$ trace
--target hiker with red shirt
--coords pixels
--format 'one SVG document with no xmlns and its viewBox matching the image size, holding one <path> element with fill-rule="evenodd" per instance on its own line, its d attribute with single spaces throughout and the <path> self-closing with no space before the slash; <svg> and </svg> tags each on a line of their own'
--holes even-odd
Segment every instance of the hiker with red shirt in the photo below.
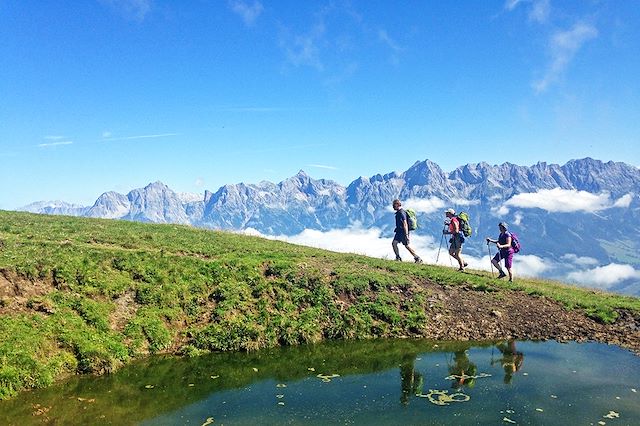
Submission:
<svg viewBox="0 0 640 426">
<path fill-rule="evenodd" d="M 457 260 L 459 267 L 458 271 L 463 271 L 468 264 L 463 259 L 461 254 L 464 241 L 464 237 L 461 231 L 459 219 L 457 218 L 455 210 L 450 208 L 445 211 L 445 214 L 448 220 L 448 230 L 443 230 L 443 234 L 451 235 L 450 241 L 449 252 L 450 256 Z"/>
<path fill-rule="evenodd" d="M 508 231 L 508 225 L 504 222 L 500 222 L 498 225 L 500 232 L 500 234 L 497 240 L 487 237 L 486 239 L 487 243 L 495 243 L 499 250 L 490 262 L 498 269 L 499 273 L 498 278 L 502 278 L 506 276 L 501 266 L 500 261 L 503 260 L 509 276 L 509 282 L 513 282 L 512 263 L 513 261 L 514 251 L 512 247 L 512 235 Z"/>
</svg>

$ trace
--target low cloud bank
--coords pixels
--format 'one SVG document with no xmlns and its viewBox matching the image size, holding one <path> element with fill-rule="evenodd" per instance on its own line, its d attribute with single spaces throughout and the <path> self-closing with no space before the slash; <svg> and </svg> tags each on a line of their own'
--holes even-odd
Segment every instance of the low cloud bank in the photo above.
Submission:
<svg viewBox="0 0 640 426">
<path fill-rule="evenodd" d="M 514 261 L 514 272 L 516 276 L 539 277 L 543 276 L 605 290 L 626 280 L 640 279 L 640 272 L 629 265 L 611 264 L 605 266 L 599 265 L 596 259 L 588 257 L 582 257 L 575 254 L 566 254 L 557 261 L 552 259 L 545 259 L 535 255 L 523 255 L 517 254 Z M 276 236 L 265 235 L 253 229 L 248 229 L 243 233 L 262 237 L 285 241 L 295 244 L 330 250 L 343 253 L 351 253 L 389 260 L 394 258 L 390 237 L 383 237 L 381 229 L 375 228 L 364 228 L 357 225 L 349 228 L 325 231 L 307 230 L 293 236 L 280 235 Z M 446 238 L 437 239 L 432 236 L 412 235 L 410 244 L 426 263 L 458 268 L 456 263 L 448 254 L 447 242 Z M 485 255 L 478 257 L 462 254 L 472 269 L 489 271 L 491 269 L 490 258 L 496 254 L 496 247 L 490 244 Z M 400 253 L 404 261 L 414 261 L 405 247 L 400 246 Z"/>
<path fill-rule="evenodd" d="M 503 204 L 497 213 L 501 215 L 509 214 L 510 208 L 539 208 L 551 212 L 567 213 L 580 211 L 592 213 L 613 208 L 628 208 L 633 198 L 633 194 L 627 194 L 617 200 L 613 200 L 610 193 L 606 192 L 595 194 L 584 191 L 568 190 L 558 188 L 541 190 L 535 193 L 522 193 L 514 196 Z"/>
</svg>

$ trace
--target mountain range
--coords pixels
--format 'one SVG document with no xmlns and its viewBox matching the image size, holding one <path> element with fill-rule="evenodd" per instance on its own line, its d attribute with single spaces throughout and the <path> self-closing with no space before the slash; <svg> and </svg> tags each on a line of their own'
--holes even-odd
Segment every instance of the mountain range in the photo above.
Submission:
<svg viewBox="0 0 640 426">
<path fill-rule="evenodd" d="M 57 214 L 147 222 L 188 224 L 199 227 L 228 230 L 254 229 L 265 235 L 294 235 L 308 229 L 324 231 L 351 227 L 379 228 L 384 236 L 392 236 L 394 226 L 391 202 L 398 197 L 417 211 L 420 225 L 417 234 L 440 236 L 444 221 L 443 209 L 450 207 L 469 212 L 474 233 L 465 246 L 465 252 L 481 257 L 486 251 L 484 236 L 495 236 L 497 221 L 506 220 L 517 230 L 527 254 L 558 260 L 569 253 L 574 259 L 595 259 L 601 264 L 617 263 L 640 267 L 640 168 L 620 162 L 604 162 L 585 157 L 562 165 L 539 162 L 532 166 L 521 166 L 509 163 L 490 165 L 486 162 L 461 166 L 450 172 L 443 171 L 439 165 L 429 160 L 418 161 L 406 171 L 357 178 L 346 187 L 330 180 L 312 178 L 303 171 L 279 183 L 270 182 L 226 184 L 214 192 L 206 190 L 203 195 L 177 193 L 161 182 L 155 182 L 125 194 L 105 192 L 90 206 L 80 206 L 63 202 L 37 202 L 19 209 L 36 213 Z M 640 293 L 640 278 L 623 283 L 622 292 Z"/>
</svg>

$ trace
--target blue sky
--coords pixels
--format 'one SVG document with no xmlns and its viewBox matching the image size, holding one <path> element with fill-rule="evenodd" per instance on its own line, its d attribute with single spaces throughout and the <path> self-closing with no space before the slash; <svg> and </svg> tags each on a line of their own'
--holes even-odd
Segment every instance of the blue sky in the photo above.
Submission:
<svg viewBox="0 0 640 426">
<path fill-rule="evenodd" d="M 587 157 L 640 164 L 640 1 L 575 0 L 439 1 L 392 1 L 113 0 L 58 1 L 0 0 L 0 208 L 13 209 L 37 200 L 60 200 L 89 205 L 105 190 L 125 192 L 159 179 L 180 193 L 213 190 L 226 183 L 280 181 L 303 169 L 314 178 L 329 178 L 346 185 L 359 176 L 405 170 L 418 160 L 431 159 L 447 170 L 472 162 L 531 164 L 541 161 L 562 164 L 571 159 Z"/>
</svg>

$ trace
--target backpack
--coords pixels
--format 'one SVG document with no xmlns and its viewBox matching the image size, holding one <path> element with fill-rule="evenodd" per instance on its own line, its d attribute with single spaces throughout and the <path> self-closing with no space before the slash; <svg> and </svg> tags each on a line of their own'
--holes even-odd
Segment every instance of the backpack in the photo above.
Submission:
<svg viewBox="0 0 640 426">
<path fill-rule="evenodd" d="M 409 231 L 412 231 L 418 229 L 417 216 L 413 209 L 406 209 L 405 211 L 407 215 L 407 223 Z"/>
<path fill-rule="evenodd" d="M 510 233 L 511 235 L 511 246 L 514 252 L 515 253 L 519 253 L 521 249 L 521 245 L 517 235 L 514 233 Z"/>
<path fill-rule="evenodd" d="M 472 235 L 472 229 L 470 225 L 469 224 L 469 216 L 467 212 L 461 211 L 457 216 L 457 217 L 459 221 L 459 229 L 462 234 L 466 237 L 468 237 Z"/>
</svg>

